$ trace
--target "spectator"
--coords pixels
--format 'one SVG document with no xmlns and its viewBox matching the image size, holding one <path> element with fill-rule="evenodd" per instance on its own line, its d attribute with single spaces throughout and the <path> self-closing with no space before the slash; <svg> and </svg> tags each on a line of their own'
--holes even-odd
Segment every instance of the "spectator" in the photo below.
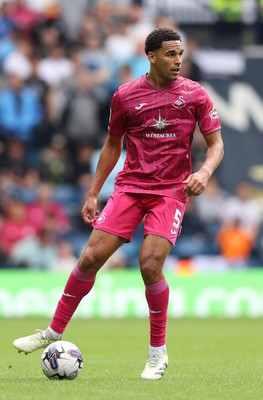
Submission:
<svg viewBox="0 0 263 400">
<path fill-rule="evenodd" d="M 65 0 L 60 0 L 60 4 L 62 16 L 63 21 L 65 22 L 67 34 L 69 39 L 73 41 L 77 41 L 79 34 L 80 28 L 83 18 L 87 13 L 91 11 L 92 5 L 95 4 L 96 0 L 74 0 L 74 2 Z"/>
<path fill-rule="evenodd" d="M 40 184 L 40 178 L 41 180 L 40 174 L 37 168 L 28 168 L 23 176 L 18 180 L 17 185 L 17 189 L 19 198 L 26 203 L 28 203 L 33 202 L 36 196 L 37 189 Z"/>
<path fill-rule="evenodd" d="M 16 26 L 14 22 L 12 21 L 11 17 L 13 6 L 13 4 L 9 1 L 3 1 L 0 6 L 0 40 L 9 36 L 9 35 L 15 27 Z"/>
<path fill-rule="evenodd" d="M 247 181 L 242 181 L 237 184 L 235 190 L 235 194 L 226 200 L 222 217 L 223 223 L 226 225 L 237 220 L 241 221 L 240 222 L 240 227 L 246 229 L 253 239 L 255 238 L 258 233 L 262 219 L 262 214 L 260 206 L 257 202 L 253 197 L 253 192 L 252 185 Z"/>
<path fill-rule="evenodd" d="M 63 80 L 69 77 L 73 74 L 73 65 L 71 61 L 66 57 L 65 50 L 62 44 L 55 44 L 49 51 L 48 55 L 40 61 L 38 65 L 37 72 L 38 76 L 50 86 L 52 87 L 56 87 L 61 84 Z"/>
<path fill-rule="evenodd" d="M 118 86 L 119 86 L 133 79 L 133 77 L 134 77 L 132 72 L 130 63 L 126 63 L 128 64 L 124 64 L 118 68 L 112 76 L 112 78 L 110 82 L 110 88 L 112 93 L 113 93 L 117 90 Z M 132 64 L 132 59 L 131 62 Z"/>
<path fill-rule="evenodd" d="M 29 236 L 18 241 L 14 246 L 10 254 L 9 261 L 10 265 L 16 268 L 24 268 L 34 270 L 49 270 L 53 268 L 55 264 L 57 257 L 57 248 L 55 240 L 55 233 L 51 230 L 43 228 L 35 235 Z"/>
<path fill-rule="evenodd" d="M 226 200 L 228 195 L 220 186 L 215 176 L 211 178 L 203 194 L 202 198 L 196 198 L 196 211 L 201 219 L 205 225 L 208 234 L 214 237 L 219 229 L 221 224 L 224 212 L 224 208 Z"/>
<path fill-rule="evenodd" d="M 192 80 L 200 82 L 202 76 L 200 67 L 199 66 L 196 62 L 195 57 L 196 50 L 198 49 L 198 42 L 192 37 L 188 37 L 186 41 L 186 51 L 184 55 L 184 61 L 182 71 L 181 70 L 182 75 Z"/>
<path fill-rule="evenodd" d="M 73 183 L 74 172 L 72 155 L 68 148 L 68 143 L 65 135 L 59 134 L 55 134 L 52 138 L 49 145 L 43 148 L 40 155 L 41 161 L 41 176 L 44 181 L 48 181 L 55 185 L 65 185 L 69 183 Z"/>
<path fill-rule="evenodd" d="M 47 83 L 37 75 L 38 67 L 40 60 L 38 57 L 33 54 L 32 54 L 30 59 L 31 63 L 31 73 L 28 79 L 27 80 L 27 84 L 33 89 L 34 89 L 38 96 L 44 110 L 48 107 L 48 99 L 49 87 Z"/>
<path fill-rule="evenodd" d="M 149 69 L 148 61 L 146 57 L 145 56 L 145 52 L 144 48 L 145 38 L 141 38 L 143 39 L 138 40 L 135 55 L 130 59 L 129 64 L 131 69 L 132 79 L 134 79 L 138 77 L 147 73 Z"/>
<path fill-rule="evenodd" d="M 15 178 L 13 172 L 8 169 L 0 169 L 0 213 L 4 214 L 6 210 L 5 209 L 6 204 L 10 201 L 10 197 L 16 197 L 17 191 L 17 181 Z M 0 144 L 2 144 L 1 141 Z"/>
<path fill-rule="evenodd" d="M 47 57 L 50 51 L 54 46 L 67 43 L 67 37 L 66 26 L 64 22 L 61 17 L 60 10 L 60 6 L 54 3 L 43 7 L 42 12 L 42 17 L 40 21 L 35 25 L 33 29 L 32 36 L 37 46 L 37 55 L 43 57 Z"/>
<path fill-rule="evenodd" d="M 14 68 L 16 67 L 16 72 L 20 62 L 22 62 L 22 66 L 24 69 L 27 62 L 28 66 L 28 75 L 29 77 L 32 71 L 31 69 L 32 67 L 30 61 L 30 60 L 34 53 L 35 49 L 34 45 L 31 39 L 32 38 L 26 38 L 20 33 L 22 32 L 16 31 L 18 32 L 13 32 L 13 38 L 15 47 L 14 51 L 9 54 L 6 58 L 5 63 L 3 64 L 4 70 L 8 70 L 9 65 Z M 7 65 L 5 65 L 6 62 Z"/>
<path fill-rule="evenodd" d="M 82 16 L 82 20 L 80 25 L 79 28 L 77 36 L 77 41 L 82 43 L 85 38 L 86 37 L 95 33 L 97 34 L 101 34 L 104 40 L 105 36 L 105 30 L 104 32 L 105 26 L 103 23 L 100 23 L 95 15 L 94 9 L 93 8 L 93 12 Z"/>
<path fill-rule="evenodd" d="M 135 54 L 136 50 L 136 42 L 132 38 L 128 36 L 128 29 L 127 24 L 121 20 L 119 20 L 117 25 L 114 26 L 114 31 L 110 34 L 109 34 L 105 40 L 105 49 L 106 53 L 114 66 L 115 63 L 125 63 Z"/>
<path fill-rule="evenodd" d="M 10 198 L 4 205 L 4 218 L 1 225 L 0 230 L 0 246 L 4 254 L 10 255 L 12 251 L 15 244 L 20 240 L 30 235 L 34 235 L 36 231 L 34 225 L 28 220 L 27 215 L 27 211 L 25 203 L 19 200 L 14 198 Z"/>
<path fill-rule="evenodd" d="M 94 89 L 94 82 L 88 71 L 82 70 L 70 80 L 62 87 L 66 101 L 63 116 L 63 125 L 65 133 L 70 141 L 73 145 L 79 142 L 87 140 L 95 146 L 99 144 L 101 135 L 100 110 L 100 106 L 96 97 L 96 93 Z"/>
<path fill-rule="evenodd" d="M 128 9 L 129 15 L 129 25 L 127 28 L 127 33 L 129 37 L 137 43 L 139 41 L 146 38 L 149 32 L 153 30 L 158 27 L 155 20 L 154 22 L 152 16 L 147 8 L 142 6 L 142 4 L 137 3 L 133 2 Z"/>
<path fill-rule="evenodd" d="M 72 265 L 76 264 L 78 258 L 75 256 L 73 247 L 71 243 L 72 242 L 70 242 L 66 240 L 62 240 L 57 243 L 57 248 L 56 257 L 53 261 L 54 263 L 52 267 L 54 271 L 63 273 L 64 272 L 68 272 L 72 270 Z"/>
<path fill-rule="evenodd" d="M 22 57 L 18 57 L 20 63 L 16 64 L 9 64 L 6 67 L 8 75 L 7 80 L 7 86 L 0 91 L 0 136 L 6 140 L 13 137 L 30 144 L 33 143 L 37 126 L 41 124 L 43 116 L 43 110 L 39 99 L 35 91 L 27 85 L 25 80 L 29 77 L 31 71 L 29 63 Z"/>
<path fill-rule="evenodd" d="M 103 105 L 106 103 L 107 108 L 110 101 L 110 95 L 108 87 L 109 81 L 110 81 L 111 71 L 109 67 L 109 59 L 105 53 L 103 45 L 103 39 L 101 34 L 95 32 L 85 36 L 82 43 L 82 48 L 79 53 L 75 53 L 75 57 L 80 57 L 80 61 L 84 69 L 86 69 L 93 84 L 94 95 L 95 95 L 98 102 Z"/>
<path fill-rule="evenodd" d="M 91 174 L 93 171 L 91 170 L 92 166 L 91 164 L 93 159 L 94 153 L 94 146 L 90 143 L 88 141 L 84 141 L 76 144 L 74 149 L 73 176 L 73 182 L 85 191 L 87 190 L 90 184 L 91 180 Z"/>
<path fill-rule="evenodd" d="M 8 140 L 6 143 L 2 143 L 3 147 L 2 153 L 0 157 L 0 176 L 4 182 L 8 176 L 9 178 L 9 184 L 5 187 L 3 189 L 7 195 L 13 195 L 25 202 L 32 200 L 32 196 L 34 196 L 37 183 L 39 183 L 40 177 L 37 169 L 38 163 L 38 156 L 36 151 L 31 152 L 27 150 L 27 146 L 16 138 Z"/>
<path fill-rule="evenodd" d="M 5 170 L 12 171 L 14 176 L 22 178 L 30 166 L 29 161 L 27 155 L 27 150 L 25 144 L 21 141 L 16 138 L 11 138 L 5 142 L 5 149 L 3 153 L 0 158 L 0 169 L 1 171 Z"/>
<path fill-rule="evenodd" d="M 19 34 L 19 33 L 14 27 L 9 33 L 8 35 L 0 39 L 0 63 L 1 69 L 7 57 L 15 51 L 17 47 L 17 41 Z"/>
<path fill-rule="evenodd" d="M 227 225 L 222 227 L 219 231 L 217 235 L 217 241 L 219 245 L 221 254 L 229 267 L 246 267 L 249 262 L 253 247 L 253 240 L 251 236 L 246 229 L 241 226 L 241 221 L 237 218 L 231 220 Z"/>
<path fill-rule="evenodd" d="M 28 8 L 32 10 L 41 13 L 42 15 L 45 11 L 50 9 L 50 11 L 51 13 L 53 8 L 55 13 L 57 9 L 59 6 L 59 2 L 62 0 L 25 0 L 25 3 Z"/>
<path fill-rule="evenodd" d="M 101 34 L 95 31 L 94 33 L 84 36 L 82 43 L 82 48 L 80 51 L 80 55 L 83 65 L 90 73 L 94 75 L 94 78 L 97 84 L 107 84 L 109 77 L 109 72 L 108 63 L 109 59 L 105 53 L 103 45 L 103 39 Z"/>
<path fill-rule="evenodd" d="M 42 79 L 38 76 L 37 72 L 40 59 L 34 54 L 30 60 L 31 62 L 32 72 L 30 76 L 27 80 L 28 86 L 32 88 L 36 92 L 42 107 L 43 111 L 43 122 L 37 127 L 34 141 L 36 148 L 39 149 L 49 145 L 52 138 L 56 131 L 56 124 L 53 124 L 53 119 L 52 117 L 54 108 L 53 103 L 52 91 L 48 84 Z"/>
<path fill-rule="evenodd" d="M 12 3 L 12 10 L 9 15 L 9 16 L 11 20 L 19 29 L 24 35 L 29 36 L 31 35 L 33 26 L 41 19 L 41 14 L 29 8 L 24 0 L 13 0 Z"/>
<path fill-rule="evenodd" d="M 54 200 L 54 190 L 52 184 L 46 182 L 42 182 L 39 186 L 37 191 L 37 195 L 35 201 L 27 205 L 28 220 L 34 227 L 37 232 L 40 232 L 43 226 L 54 228 L 57 234 L 62 235 L 68 232 L 70 228 L 70 222 L 68 216 L 64 207 L 59 203 Z"/>
</svg>

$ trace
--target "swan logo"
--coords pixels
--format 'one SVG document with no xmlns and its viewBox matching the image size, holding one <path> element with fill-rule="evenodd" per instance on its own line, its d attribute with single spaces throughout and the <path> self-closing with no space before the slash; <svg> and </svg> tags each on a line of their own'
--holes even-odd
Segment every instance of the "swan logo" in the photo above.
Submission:
<svg viewBox="0 0 263 400">
<path fill-rule="evenodd" d="M 185 107 L 186 103 L 183 96 L 179 96 L 177 100 L 172 104 L 173 107 L 177 109 L 181 109 L 181 108 Z"/>
<path fill-rule="evenodd" d="M 107 215 L 108 214 L 104 213 L 103 214 L 102 213 L 96 221 L 97 224 L 101 224 L 104 223 Z"/>
</svg>

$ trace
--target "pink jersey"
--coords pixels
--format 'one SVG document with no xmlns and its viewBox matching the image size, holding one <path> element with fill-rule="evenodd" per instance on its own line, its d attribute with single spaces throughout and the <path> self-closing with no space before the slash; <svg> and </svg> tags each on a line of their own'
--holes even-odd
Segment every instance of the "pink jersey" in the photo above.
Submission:
<svg viewBox="0 0 263 400">
<path fill-rule="evenodd" d="M 183 190 L 184 186 L 183 182 L 192 171 L 191 154 L 190 150 L 197 122 L 203 135 L 208 134 L 220 129 L 220 122 L 215 108 L 208 94 L 200 84 L 183 77 L 177 79 L 164 88 L 160 89 L 153 86 L 147 81 L 144 75 L 137 79 L 121 85 L 113 97 L 111 103 L 111 115 L 109 123 L 109 136 L 126 136 L 126 143 L 127 153 L 123 170 L 118 173 L 115 184 L 116 190 L 135 193 L 148 193 L 164 195 L 176 198 L 182 201 L 187 201 L 187 196 Z"/>
</svg>

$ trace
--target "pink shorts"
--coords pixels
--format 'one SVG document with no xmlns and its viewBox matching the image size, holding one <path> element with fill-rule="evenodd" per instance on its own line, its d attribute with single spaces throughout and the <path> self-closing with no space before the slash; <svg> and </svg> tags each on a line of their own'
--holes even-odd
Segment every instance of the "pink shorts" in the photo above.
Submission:
<svg viewBox="0 0 263 400">
<path fill-rule="evenodd" d="M 144 220 L 144 236 L 151 234 L 164 237 L 174 245 L 179 234 L 186 204 L 176 199 L 169 197 L 165 197 L 157 195 L 136 193 L 114 192 L 109 199 L 106 205 L 93 225 L 94 228 L 119 236 L 131 241 L 134 232 L 140 223 Z"/>
</svg>

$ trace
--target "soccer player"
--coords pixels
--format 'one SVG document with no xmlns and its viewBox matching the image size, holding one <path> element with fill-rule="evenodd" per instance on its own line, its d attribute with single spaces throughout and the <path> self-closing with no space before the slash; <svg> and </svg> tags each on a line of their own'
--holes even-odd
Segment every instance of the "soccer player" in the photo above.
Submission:
<svg viewBox="0 0 263 400">
<path fill-rule="evenodd" d="M 203 192 L 210 177 L 223 158 L 223 146 L 220 123 L 216 110 L 209 96 L 200 84 L 180 76 L 183 52 L 181 39 L 178 33 L 168 28 L 160 28 L 151 32 L 146 39 L 145 49 L 150 65 L 149 73 L 119 87 L 112 99 L 108 134 L 100 155 L 95 175 L 82 210 L 83 219 L 88 224 L 93 224 L 94 228 L 87 245 L 77 264 L 70 275 L 49 327 L 30 336 L 16 339 L 13 344 L 19 351 L 30 353 L 60 339 L 82 298 L 92 290 L 97 273 L 106 261 L 122 244 L 131 240 L 133 233 L 144 218 L 144 238 L 139 256 L 140 270 L 145 286 L 145 294 L 149 309 L 150 331 L 149 354 L 141 378 L 154 380 L 162 377 L 168 364 L 166 344 L 166 331 L 169 290 L 168 284 L 162 272 L 163 264 L 180 231 L 188 196 L 197 196 Z M 125 135 L 127 154 L 123 169 L 117 174 L 114 192 L 99 216 L 97 209 L 97 201 L 99 193 L 106 179 L 118 161 L 122 150 Z M 198 171 L 192 173 L 190 149 L 197 122 L 207 145 L 207 150 L 204 162 Z"/>
</svg>

